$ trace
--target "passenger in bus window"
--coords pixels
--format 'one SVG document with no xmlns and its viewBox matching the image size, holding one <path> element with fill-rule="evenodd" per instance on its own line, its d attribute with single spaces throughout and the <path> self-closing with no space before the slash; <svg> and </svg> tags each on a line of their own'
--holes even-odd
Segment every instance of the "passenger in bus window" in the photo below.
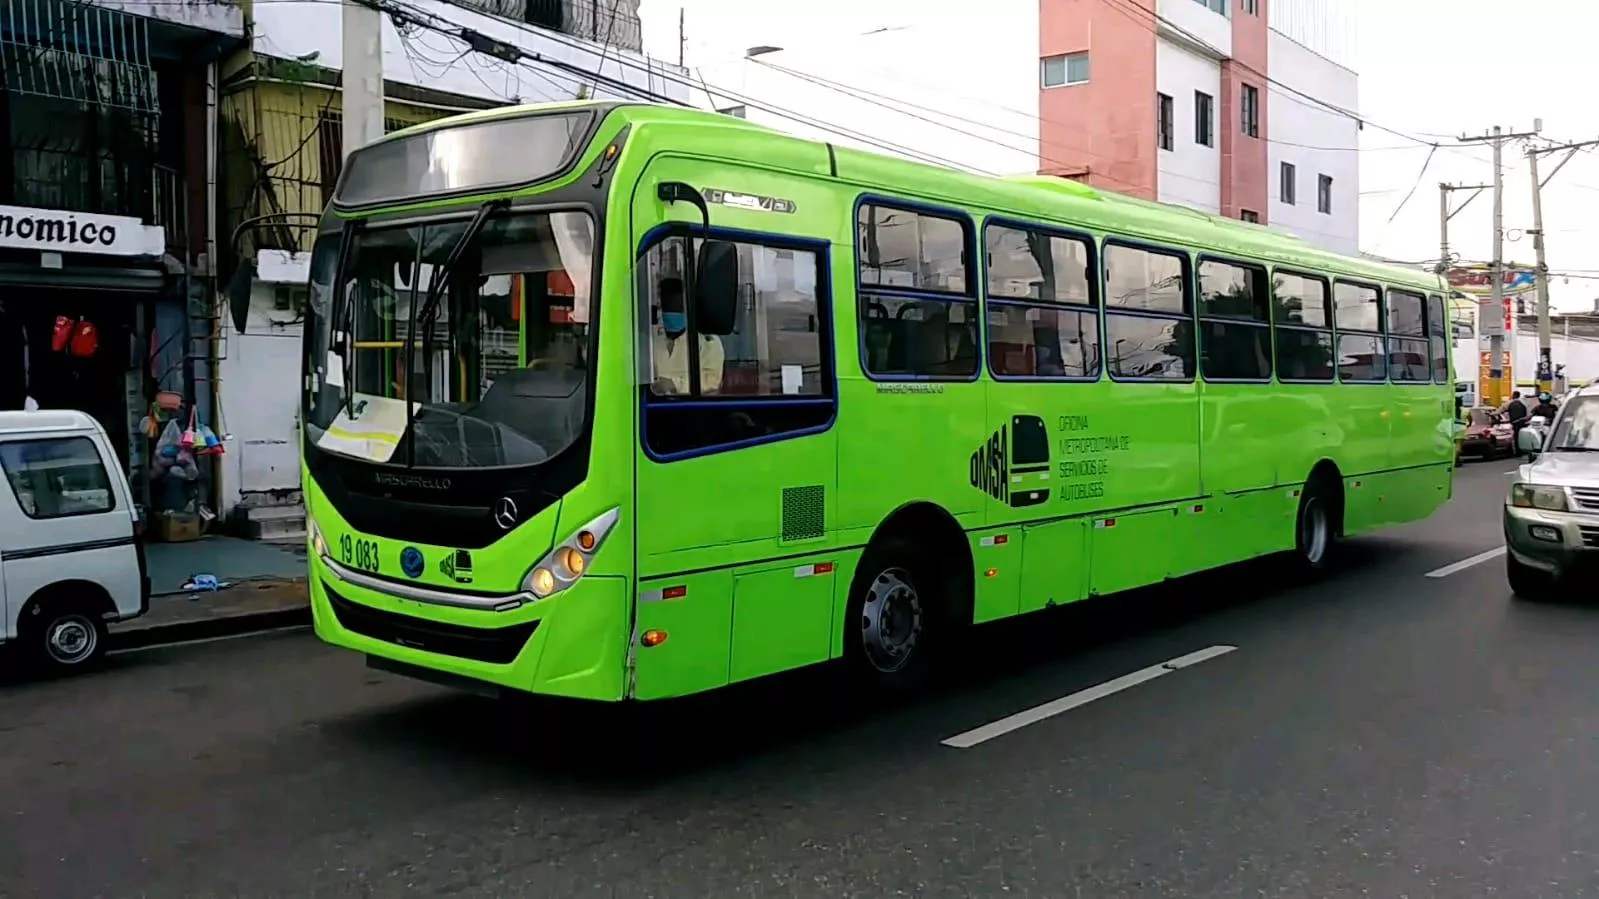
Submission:
<svg viewBox="0 0 1599 899">
<path fill-rule="evenodd" d="M 660 280 L 658 287 L 660 302 L 660 320 L 652 329 L 652 359 L 653 367 L 652 390 L 659 395 L 689 396 L 692 392 L 689 376 L 689 350 L 685 339 L 687 328 L 683 284 L 680 278 L 669 276 Z M 725 354 L 720 339 L 712 335 L 700 335 L 699 355 L 700 369 L 700 391 L 702 395 L 715 395 L 719 390 L 722 379 Z"/>
</svg>

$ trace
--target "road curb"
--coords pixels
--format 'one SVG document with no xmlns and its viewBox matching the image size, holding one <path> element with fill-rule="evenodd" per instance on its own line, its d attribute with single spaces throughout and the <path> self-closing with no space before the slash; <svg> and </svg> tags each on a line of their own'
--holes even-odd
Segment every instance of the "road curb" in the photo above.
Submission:
<svg viewBox="0 0 1599 899">
<path fill-rule="evenodd" d="M 112 652 L 226 637 L 291 627 L 311 625 L 312 618 L 309 606 L 304 606 L 175 623 L 118 630 L 113 628 L 108 635 L 108 651 Z"/>
</svg>

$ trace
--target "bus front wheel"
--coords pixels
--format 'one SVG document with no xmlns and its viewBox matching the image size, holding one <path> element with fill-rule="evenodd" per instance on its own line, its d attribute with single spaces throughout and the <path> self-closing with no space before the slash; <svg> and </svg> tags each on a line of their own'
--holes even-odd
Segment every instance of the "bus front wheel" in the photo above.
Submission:
<svg viewBox="0 0 1599 899">
<path fill-rule="evenodd" d="M 857 677 L 873 686 L 897 692 L 915 689 L 925 685 L 935 671 L 949 627 L 953 580 L 937 562 L 935 554 L 903 537 L 891 536 L 874 543 L 863 554 L 853 582 L 847 620 L 852 622 L 845 648 L 846 660 Z"/>
</svg>

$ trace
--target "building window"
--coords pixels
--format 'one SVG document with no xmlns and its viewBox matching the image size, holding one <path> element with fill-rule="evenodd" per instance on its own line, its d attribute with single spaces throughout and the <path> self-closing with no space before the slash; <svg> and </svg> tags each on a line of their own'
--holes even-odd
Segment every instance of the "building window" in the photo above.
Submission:
<svg viewBox="0 0 1599 899">
<path fill-rule="evenodd" d="M 1194 100 L 1195 116 L 1195 142 L 1200 145 L 1209 147 L 1214 145 L 1214 99 L 1211 95 L 1195 90 Z"/>
<path fill-rule="evenodd" d="M 1241 86 L 1241 101 L 1240 105 L 1242 133 L 1250 137 L 1259 137 L 1259 90 L 1253 86 L 1245 84 Z"/>
<path fill-rule="evenodd" d="M 1089 78 L 1089 60 L 1087 51 L 1046 57 L 1042 61 L 1042 86 L 1046 88 L 1085 83 Z"/>
<path fill-rule="evenodd" d="M 1318 176 L 1318 212 L 1325 214 L 1332 214 L 1332 197 L 1333 177 L 1323 174 Z"/>
<path fill-rule="evenodd" d="M 1259 223 L 1259 217 L 1257 212 L 1250 210 L 1244 209 L 1240 211 L 1240 218 L 1242 221 L 1254 223 Z"/>
<path fill-rule="evenodd" d="M 1158 102 L 1158 138 L 1160 149 L 1169 151 L 1174 149 L 1174 114 L 1172 97 L 1164 94 L 1157 94 Z"/>
<path fill-rule="evenodd" d="M 716 110 L 719 113 L 733 117 L 743 119 L 747 118 L 747 108 L 743 105 L 738 105 Z"/>
<path fill-rule="evenodd" d="M 1244 13 L 1253 16 L 1258 16 L 1259 12 L 1259 0 L 1241 0 L 1241 7 Z"/>
<path fill-rule="evenodd" d="M 1215 12 L 1224 16 L 1227 14 L 1228 5 L 1227 0 L 1194 0 L 1199 4 L 1206 7 Z"/>
<path fill-rule="evenodd" d="M 1294 165 L 1284 161 L 1280 166 L 1280 200 L 1285 204 L 1293 206 L 1296 202 L 1296 169 Z"/>
</svg>

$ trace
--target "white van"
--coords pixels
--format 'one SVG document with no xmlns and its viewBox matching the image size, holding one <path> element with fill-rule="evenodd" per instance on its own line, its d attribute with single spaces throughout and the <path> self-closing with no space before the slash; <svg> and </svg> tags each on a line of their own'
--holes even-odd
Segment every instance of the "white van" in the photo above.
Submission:
<svg viewBox="0 0 1599 899">
<path fill-rule="evenodd" d="M 150 584 L 131 489 L 103 428 L 89 415 L 75 411 L 0 412 L 0 471 L 7 486 L 0 488 L 0 643 L 16 643 L 36 664 L 59 671 L 85 668 L 100 659 L 106 648 L 107 622 L 134 618 L 149 611 Z"/>
</svg>

